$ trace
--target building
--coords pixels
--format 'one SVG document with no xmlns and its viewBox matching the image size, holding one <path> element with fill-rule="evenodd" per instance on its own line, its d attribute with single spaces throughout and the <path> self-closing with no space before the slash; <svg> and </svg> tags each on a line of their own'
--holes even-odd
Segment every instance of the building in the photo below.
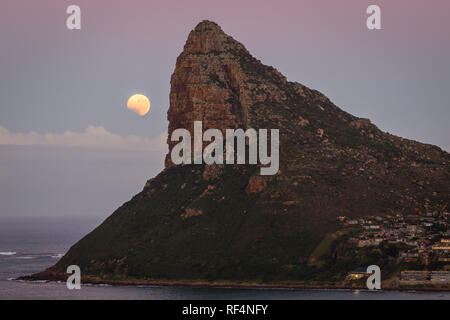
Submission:
<svg viewBox="0 0 450 320">
<path fill-rule="evenodd" d="M 430 279 L 430 272 L 428 271 L 414 271 L 409 270 L 405 271 L 402 271 L 400 276 L 401 280 L 408 281 L 426 281 Z"/>
<path fill-rule="evenodd" d="M 362 239 L 358 241 L 358 247 L 376 246 L 380 245 L 380 243 L 384 240 L 380 238 L 373 238 L 371 239 Z"/>
<path fill-rule="evenodd" d="M 368 230 L 379 230 L 380 228 L 380 226 L 378 225 L 367 225 L 363 226 L 363 229 Z"/>
<path fill-rule="evenodd" d="M 403 255 L 403 260 L 404 262 L 408 262 L 417 261 L 419 257 L 419 256 L 418 252 L 409 252 Z"/>
<path fill-rule="evenodd" d="M 448 245 L 444 246 L 439 245 L 435 246 L 432 246 L 432 249 L 435 250 L 439 250 L 448 251 L 450 250 L 450 246 Z"/>
<path fill-rule="evenodd" d="M 450 271 L 431 271 L 431 275 L 430 278 L 431 282 L 438 283 L 450 283 Z"/>
</svg>

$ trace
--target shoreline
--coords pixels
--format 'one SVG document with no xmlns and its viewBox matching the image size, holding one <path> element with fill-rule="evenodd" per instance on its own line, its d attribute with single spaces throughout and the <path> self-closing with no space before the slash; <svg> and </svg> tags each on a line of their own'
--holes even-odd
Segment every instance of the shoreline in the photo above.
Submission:
<svg viewBox="0 0 450 320">
<path fill-rule="evenodd" d="M 172 287 L 186 287 L 209 288 L 224 288 L 257 289 L 287 289 L 310 290 L 362 290 L 373 291 L 361 286 L 317 285 L 293 284 L 260 283 L 244 282 L 220 282 L 177 280 L 146 280 L 142 279 L 112 280 L 101 279 L 97 277 L 89 276 L 82 276 L 81 283 L 85 285 L 100 285 L 123 286 L 149 286 Z M 389 291 L 411 291 L 434 292 L 450 292 L 450 287 L 412 287 L 385 287 L 380 290 L 372 290 L 376 292 Z M 22 276 L 12 280 L 17 281 L 36 282 L 40 281 L 51 282 L 66 282 L 68 275 L 57 275 L 50 277 L 37 274 L 36 275 Z"/>
</svg>

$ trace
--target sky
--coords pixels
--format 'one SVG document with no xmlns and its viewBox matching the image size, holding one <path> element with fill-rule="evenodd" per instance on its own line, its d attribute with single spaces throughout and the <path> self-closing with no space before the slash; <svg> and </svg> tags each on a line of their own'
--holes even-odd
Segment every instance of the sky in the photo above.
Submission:
<svg viewBox="0 0 450 320">
<path fill-rule="evenodd" d="M 156 175 L 163 167 L 171 74 L 189 33 L 204 18 L 217 22 L 225 32 L 244 44 L 251 53 L 265 64 L 274 66 L 291 81 L 296 81 L 323 93 L 344 110 L 357 116 L 369 118 L 381 129 L 393 134 L 450 149 L 450 58 L 450 2 L 446 0 L 421 1 L 409 0 L 317 0 L 235 1 L 197 0 L 187 1 L 39 0 L 1 0 L 0 10 L 0 216 L 31 216 L 92 215 L 105 217 L 143 188 L 146 180 Z M 126 109 L 126 100 L 134 93 L 143 93 L 151 99 L 151 111 L 142 117 Z M 381 7 L 381 30 L 367 30 L 366 25 L 366 7 L 375 3 Z M 66 25 L 66 8 L 73 3 L 81 7 L 81 30 L 67 30 Z"/>
</svg>

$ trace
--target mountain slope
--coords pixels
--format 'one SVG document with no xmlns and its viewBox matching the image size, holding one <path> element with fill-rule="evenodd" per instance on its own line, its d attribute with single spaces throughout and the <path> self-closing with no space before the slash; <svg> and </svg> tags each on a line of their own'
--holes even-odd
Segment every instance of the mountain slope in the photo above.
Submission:
<svg viewBox="0 0 450 320">
<path fill-rule="evenodd" d="M 79 265 L 83 273 L 103 279 L 146 279 L 287 282 L 300 282 L 321 271 L 307 264 L 308 258 L 326 234 L 336 230 L 336 217 L 342 215 L 353 217 L 411 211 L 415 208 L 441 209 L 449 202 L 450 155 L 437 147 L 401 138 L 382 132 L 368 120 L 355 117 L 340 109 L 321 93 L 294 82 L 288 82 L 282 74 L 252 57 L 243 45 L 224 33 L 218 25 L 209 21 L 202 21 L 189 35 L 183 51 L 178 58 L 171 80 L 169 118 L 169 136 L 176 128 L 185 128 L 191 131 L 195 120 L 203 120 L 203 129 L 214 128 L 275 128 L 280 130 L 280 171 L 274 176 L 260 176 L 258 165 L 173 165 L 168 154 L 164 171 L 147 183 L 142 192 L 116 210 L 103 224 L 81 240 L 54 266 L 40 274 L 35 278 L 53 278 L 63 275 L 67 266 L 73 264 Z M 170 151 L 175 144 L 168 139 Z"/>
</svg>

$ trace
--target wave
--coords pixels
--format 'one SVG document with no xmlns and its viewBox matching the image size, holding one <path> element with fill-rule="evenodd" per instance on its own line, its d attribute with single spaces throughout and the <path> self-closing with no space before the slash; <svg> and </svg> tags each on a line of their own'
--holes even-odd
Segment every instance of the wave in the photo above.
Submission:
<svg viewBox="0 0 450 320">
<path fill-rule="evenodd" d="M 28 255 L 22 256 L 18 256 L 17 259 L 25 259 L 23 260 L 32 259 L 49 258 L 55 259 L 59 259 L 65 254 L 52 254 L 54 255 L 48 254 L 35 254 L 37 255 L 32 255 L 26 256 Z"/>
<path fill-rule="evenodd" d="M 11 251 L 8 251 L 4 252 L 0 252 L 0 255 L 9 256 L 15 255 L 17 253 L 15 252 Z"/>
<path fill-rule="evenodd" d="M 46 258 L 59 259 L 63 257 L 65 255 L 62 253 L 57 253 L 53 254 L 47 253 L 21 253 L 17 254 L 17 252 L 7 251 L 9 252 L 0 252 L 0 255 L 11 256 L 15 255 L 15 259 L 21 259 L 25 260 L 32 259 L 37 259 Z"/>
</svg>

